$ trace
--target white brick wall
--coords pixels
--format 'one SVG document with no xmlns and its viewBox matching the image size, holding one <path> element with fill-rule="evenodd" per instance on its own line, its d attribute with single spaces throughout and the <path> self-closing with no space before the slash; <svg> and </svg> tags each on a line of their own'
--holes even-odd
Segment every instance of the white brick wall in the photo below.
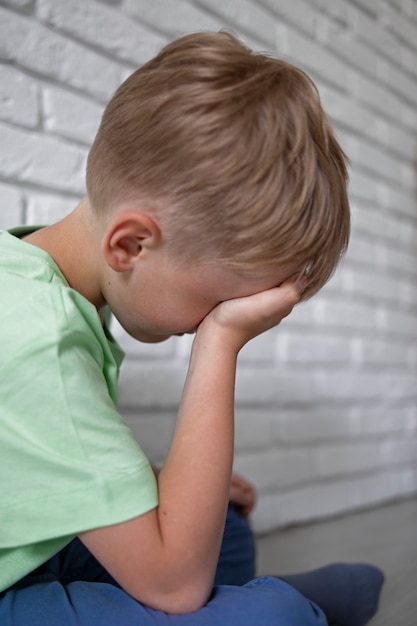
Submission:
<svg viewBox="0 0 417 626">
<path fill-rule="evenodd" d="M 342 267 L 318 297 L 299 307 L 278 329 L 256 339 L 242 351 L 237 380 L 236 469 L 247 475 L 258 486 L 259 498 L 254 520 L 257 531 L 373 505 L 417 492 L 417 173 L 415 163 L 417 144 L 417 0 L 185 0 L 1 0 L 0 13 L 0 228 L 23 223 L 48 223 L 69 212 L 84 192 L 85 159 L 104 105 L 122 79 L 174 37 L 197 30 L 231 29 L 255 49 L 282 54 L 306 69 L 317 82 L 325 106 L 351 162 L 352 243 Z M 176 338 L 157 346 L 139 345 L 115 328 L 128 354 L 120 385 L 121 407 L 129 424 L 153 461 L 162 461 L 170 441 L 187 364 L 190 338 Z"/>
</svg>

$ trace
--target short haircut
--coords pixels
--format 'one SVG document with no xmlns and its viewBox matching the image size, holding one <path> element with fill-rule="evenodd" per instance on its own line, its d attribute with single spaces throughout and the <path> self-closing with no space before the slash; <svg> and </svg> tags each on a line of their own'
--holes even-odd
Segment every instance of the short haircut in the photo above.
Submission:
<svg viewBox="0 0 417 626">
<path fill-rule="evenodd" d="M 217 33 L 195 33 L 180 38 L 169 44 L 155 57 L 131 75 L 118 89 L 105 110 L 101 124 L 89 155 L 87 169 L 87 191 L 93 212 L 100 215 L 117 208 L 119 202 L 140 197 L 149 201 L 170 229 L 173 249 L 183 261 L 213 260 L 238 271 L 251 273 L 289 266 L 308 267 L 308 285 L 304 298 L 312 295 L 329 279 L 348 243 L 350 226 L 346 158 L 334 135 L 313 82 L 302 70 L 283 60 L 264 54 L 255 54 L 232 35 L 224 31 Z"/>
</svg>

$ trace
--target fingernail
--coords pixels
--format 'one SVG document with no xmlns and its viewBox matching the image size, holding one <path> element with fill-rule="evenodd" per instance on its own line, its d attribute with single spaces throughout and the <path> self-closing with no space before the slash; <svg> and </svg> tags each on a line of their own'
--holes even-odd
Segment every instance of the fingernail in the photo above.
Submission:
<svg viewBox="0 0 417 626">
<path fill-rule="evenodd" d="M 305 290 L 308 284 L 308 279 L 304 272 L 301 272 L 296 281 L 296 285 L 298 289 L 302 292 Z"/>
</svg>

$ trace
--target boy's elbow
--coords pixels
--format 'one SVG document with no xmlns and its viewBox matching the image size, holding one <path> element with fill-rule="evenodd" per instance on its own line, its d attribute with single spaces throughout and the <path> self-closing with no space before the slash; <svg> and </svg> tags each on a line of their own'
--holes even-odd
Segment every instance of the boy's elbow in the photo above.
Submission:
<svg viewBox="0 0 417 626">
<path fill-rule="evenodd" d="M 154 593 L 144 600 L 143 596 L 139 597 L 134 595 L 135 599 L 142 603 L 147 605 L 151 608 L 170 614 L 183 614 L 192 613 L 199 610 L 206 604 L 210 597 L 212 589 L 200 589 L 193 585 L 189 585 L 168 593 L 164 593 L 160 591 Z"/>
<path fill-rule="evenodd" d="M 177 595 L 176 597 L 168 599 L 166 612 L 173 614 L 184 614 L 196 612 L 200 609 L 207 603 L 210 594 L 200 595 L 196 593 L 186 591 Z"/>
</svg>

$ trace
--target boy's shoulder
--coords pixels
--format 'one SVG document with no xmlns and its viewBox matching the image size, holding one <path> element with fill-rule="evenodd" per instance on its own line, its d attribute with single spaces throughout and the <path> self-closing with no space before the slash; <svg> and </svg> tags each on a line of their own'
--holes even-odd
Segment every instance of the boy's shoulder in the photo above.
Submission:
<svg viewBox="0 0 417 626">
<path fill-rule="evenodd" d="M 6 231 L 4 230 L 0 231 L 0 264 L 1 276 L 3 280 L 9 275 L 17 281 L 19 278 L 42 282 L 50 282 L 55 275 L 63 284 L 68 283 L 58 267 L 47 253 L 39 248 L 26 243 L 23 238 L 42 227 L 19 226 Z"/>
<path fill-rule="evenodd" d="M 2 329 L 2 346 L 11 342 L 16 347 L 26 342 L 49 341 L 67 332 L 79 332 L 93 336 L 103 333 L 98 315 L 94 306 L 69 286 L 65 276 L 47 252 L 22 240 L 21 237 L 34 231 L 26 226 L 13 231 L 0 231 L 0 288 L 4 298 L 0 314 L 0 318 Z"/>
</svg>

